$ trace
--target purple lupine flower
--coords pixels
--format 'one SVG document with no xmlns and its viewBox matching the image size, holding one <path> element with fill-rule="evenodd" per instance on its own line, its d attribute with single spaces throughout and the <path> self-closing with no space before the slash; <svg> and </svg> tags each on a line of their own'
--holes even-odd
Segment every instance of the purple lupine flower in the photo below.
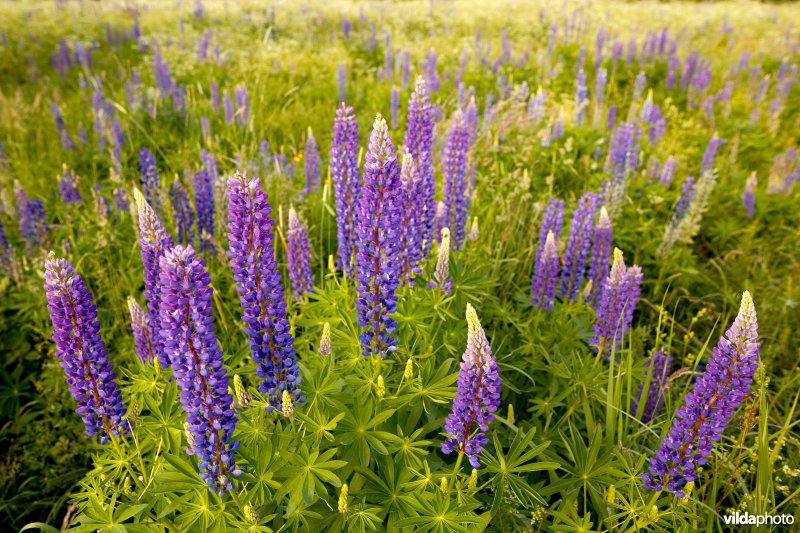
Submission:
<svg viewBox="0 0 800 533">
<path fill-rule="evenodd" d="M 595 99 L 598 104 L 602 104 L 605 100 L 605 95 L 607 79 L 607 72 L 605 68 L 601 68 L 596 72 L 595 87 Z"/>
<path fill-rule="evenodd" d="M 747 180 L 743 195 L 742 201 L 747 213 L 747 217 L 752 219 L 755 205 L 755 194 L 758 182 L 754 171 Z"/>
<path fill-rule="evenodd" d="M 712 168 L 715 156 L 719 147 L 727 141 L 720 139 L 715 133 L 709 141 L 703 156 L 701 167 L 701 175 L 711 170 Z"/>
<path fill-rule="evenodd" d="M 221 495 L 233 489 L 232 478 L 240 476 L 241 470 L 235 465 L 234 453 L 240 443 L 231 439 L 237 420 L 232 396 L 228 391 L 228 378 L 219 344 L 213 328 L 212 297 L 211 281 L 203 260 L 198 257 L 191 245 L 185 246 L 178 245 L 160 257 L 160 281 L 162 296 L 160 306 L 161 336 L 166 354 L 172 361 L 173 372 L 178 386 L 181 390 L 180 401 L 186 414 L 187 434 L 190 446 L 186 453 L 198 456 L 201 477 L 213 491 Z"/>
<path fill-rule="evenodd" d="M 659 180 L 661 184 L 667 187 L 671 184 L 673 178 L 676 165 L 677 162 L 673 156 L 669 156 L 665 161 L 663 166 Z"/>
<path fill-rule="evenodd" d="M 111 150 L 112 161 L 115 171 L 118 176 L 122 176 L 122 161 L 121 148 L 125 142 L 119 119 L 115 119 L 112 124 L 111 130 L 112 134 L 111 136 L 112 152 Z"/>
<path fill-rule="evenodd" d="M 631 409 L 631 413 L 635 416 L 638 410 L 644 391 L 646 383 L 650 383 L 641 416 L 641 421 L 646 424 L 650 422 L 658 412 L 663 404 L 672 361 L 672 357 L 665 353 L 661 347 L 652 352 L 647 361 L 644 373 L 645 381 L 641 384 L 637 398 L 633 403 Z"/>
<path fill-rule="evenodd" d="M 453 281 L 450 277 L 449 263 L 450 245 L 450 231 L 447 227 L 441 229 L 441 237 L 437 257 L 437 262 L 433 277 L 427 284 L 427 288 L 435 288 L 442 289 L 444 293 L 449 295 L 452 289 Z"/>
<path fill-rule="evenodd" d="M 223 94 L 224 120 L 226 125 L 234 124 L 235 115 L 233 102 L 226 90 Z"/>
<path fill-rule="evenodd" d="M 140 163 L 142 187 L 147 201 L 159 215 L 162 213 L 160 192 L 160 182 L 154 155 L 144 146 L 140 151 Z"/>
<path fill-rule="evenodd" d="M 397 310 L 395 291 L 400 280 L 400 259 L 401 255 L 399 230 L 402 220 L 402 183 L 394 149 L 385 120 L 378 114 L 375 120 L 368 147 L 364 169 L 363 182 L 358 200 L 356 235 L 356 276 L 358 296 L 357 300 L 358 322 L 363 330 L 360 336 L 363 356 L 379 355 L 383 358 L 396 349 L 397 341 L 393 335 L 397 322 L 389 315 Z"/>
<path fill-rule="evenodd" d="M 687 88 L 687 85 L 691 79 L 698 64 L 699 56 L 696 51 L 692 51 L 686 58 L 685 67 L 682 72 L 680 86 L 680 90 L 683 91 Z"/>
<path fill-rule="evenodd" d="M 633 100 L 637 100 L 641 98 L 644 92 L 646 81 L 646 74 L 642 70 L 637 76 L 634 83 L 633 94 L 632 96 Z"/>
<path fill-rule="evenodd" d="M 756 313 L 750 293 L 746 290 L 742 296 L 740 310 L 732 326 L 714 349 L 704 372 L 696 380 L 692 391 L 684 397 L 684 404 L 677 410 L 668 434 L 664 436 L 659 449 L 651 459 L 648 471 L 642 475 L 645 487 L 659 491 L 665 489 L 674 493 L 679 497 L 685 497 L 684 489 L 687 483 L 698 480 L 697 468 L 706 464 L 715 442 L 720 441 L 723 431 L 749 391 L 757 367 L 760 343 L 756 342 L 758 325 Z"/>
<path fill-rule="evenodd" d="M 402 84 L 404 88 L 408 87 L 410 80 L 410 53 L 408 49 L 404 49 L 401 72 Z"/>
<path fill-rule="evenodd" d="M 626 189 L 629 176 L 637 169 L 638 165 L 639 140 L 641 132 L 640 126 L 624 122 L 614 131 L 611 139 L 608 157 L 605 166 L 605 171 L 611 174 L 611 180 L 605 184 L 605 202 L 607 207 L 612 214 L 619 210 Z"/>
<path fill-rule="evenodd" d="M 95 206 L 99 219 L 104 222 L 110 218 L 111 214 L 111 208 L 109 199 L 104 195 L 102 193 L 102 185 L 96 182 L 93 187 L 93 196 L 95 200 Z"/>
<path fill-rule="evenodd" d="M 568 241 L 564 257 L 564 267 L 561 272 L 558 294 L 566 299 L 575 300 L 583 283 L 586 269 L 586 263 L 590 248 L 594 223 L 594 216 L 599 198 L 594 192 L 585 192 L 580 199 L 577 207 L 573 214 Z"/>
<path fill-rule="evenodd" d="M 468 303 L 466 312 L 468 327 L 467 347 L 463 355 L 457 382 L 457 389 L 453 402 L 452 412 L 448 415 L 444 426 L 447 437 L 441 446 L 442 453 L 449 454 L 455 451 L 466 454 L 473 468 L 480 468 L 480 462 L 478 456 L 489 441 L 483 432 L 488 431 L 488 424 L 496 418 L 494 414 L 501 405 L 501 390 L 502 380 L 499 374 L 499 368 L 492 354 L 488 340 L 472 305 Z"/>
<path fill-rule="evenodd" d="M 153 363 L 156 356 L 156 347 L 152 339 L 150 331 L 147 324 L 147 315 L 135 298 L 129 296 L 127 300 L 129 310 L 131 317 L 131 324 L 134 340 L 136 354 L 143 363 Z"/>
<path fill-rule="evenodd" d="M 236 119 L 242 126 L 247 125 L 249 118 L 249 109 L 250 105 L 249 94 L 245 85 L 240 85 L 235 88 L 236 112 Z"/>
<path fill-rule="evenodd" d="M 342 32 L 345 39 L 349 39 L 352 25 L 351 21 L 347 18 L 343 18 L 342 21 Z"/>
<path fill-rule="evenodd" d="M 207 59 L 209 46 L 212 34 L 211 29 L 206 29 L 202 38 L 198 41 L 197 59 L 199 63 L 203 62 Z"/>
<path fill-rule="evenodd" d="M 2 221 L 0 219 L 0 271 L 7 275 L 11 276 L 13 272 L 14 258 L 14 251 L 8 241 Z"/>
<path fill-rule="evenodd" d="M 390 115 L 391 121 L 391 125 L 392 129 L 396 129 L 398 127 L 399 95 L 399 88 L 393 85 L 391 93 L 391 98 L 390 107 L 391 111 Z"/>
<path fill-rule="evenodd" d="M 614 248 L 614 261 L 609 274 L 597 299 L 595 305 L 596 321 L 594 325 L 594 335 L 590 343 L 601 353 L 618 349 L 630 325 L 635 308 L 639 298 L 642 278 L 642 272 L 640 267 L 636 265 L 626 269 L 621 250 Z"/>
<path fill-rule="evenodd" d="M 210 89 L 211 101 L 212 107 L 215 113 L 219 113 L 220 105 L 219 87 L 216 81 L 212 80 L 210 83 Z"/>
<path fill-rule="evenodd" d="M 19 209 L 20 224 L 21 230 L 26 242 L 26 246 L 30 249 L 34 249 L 46 245 L 49 240 L 49 227 L 43 202 L 37 198 L 26 201 L 24 211 Z"/>
<path fill-rule="evenodd" d="M 159 260 L 164 253 L 174 247 L 174 242 L 171 236 L 167 233 L 155 212 L 138 189 L 134 189 L 134 198 L 138 207 L 139 232 L 142 262 L 144 269 L 144 292 L 147 303 L 147 326 L 154 344 L 161 366 L 167 369 L 170 365 L 170 361 L 165 352 L 160 335 L 160 329 L 159 310 L 161 298 L 161 290 L 159 276 Z"/>
<path fill-rule="evenodd" d="M 402 193 L 402 222 L 400 231 L 401 269 L 401 281 L 408 282 L 410 286 L 414 286 L 414 277 L 420 270 L 423 257 L 423 245 L 421 238 L 420 226 L 422 213 L 417 209 L 417 201 L 423 190 L 423 181 L 413 157 L 408 151 L 404 155 L 401 169 Z"/>
<path fill-rule="evenodd" d="M 586 83 L 586 75 L 582 69 L 581 69 L 576 76 L 575 117 L 576 124 L 580 126 L 584 117 L 587 103 L 588 101 L 588 91 Z"/>
<path fill-rule="evenodd" d="M 358 125 L 352 108 L 343 104 L 336 112 L 332 144 L 330 152 L 330 165 L 336 206 L 337 234 L 339 266 L 348 275 L 352 275 L 355 249 L 356 204 L 360 188 L 360 176 L 358 166 Z"/>
<path fill-rule="evenodd" d="M 309 127 L 305 146 L 304 155 L 305 177 L 306 181 L 305 188 L 305 193 L 309 194 L 314 190 L 319 189 L 321 172 L 320 167 L 321 163 L 316 140 L 311 129 Z"/>
<path fill-rule="evenodd" d="M 35 222 L 32 217 L 29 205 L 30 201 L 25 190 L 19 181 L 15 180 L 13 190 L 15 197 L 19 222 L 20 232 L 28 248 L 36 248 L 35 240 L 36 234 Z"/>
<path fill-rule="evenodd" d="M 77 187 L 78 178 L 76 174 L 65 165 L 64 167 L 58 183 L 58 194 L 65 204 L 77 204 L 82 202 L 82 196 Z"/>
<path fill-rule="evenodd" d="M 433 150 L 433 133 L 435 124 L 427 84 L 424 78 L 420 76 L 416 82 L 415 89 L 409 101 L 404 142 L 405 149 L 411 154 L 422 180 L 421 192 L 415 199 L 415 210 L 420 214 L 417 231 L 419 235 L 418 239 L 423 248 L 423 257 L 430 250 L 432 242 L 435 237 L 433 220 L 436 212 L 435 189 L 435 183 L 432 154 Z"/>
<path fill-rule="evenodd" d="M 680 196 L 675 206 L 672 219 L 674 223 L 683 219 L 688 212 L 694 198 L 697 186 L 697 184 L 694 176 L 687 177 L 682 186 Z"/>
<path fill-rule="evenodd" d="M 63 148 L 71 150 L 76 148 L 75 144 L 67 129 L 63 116 L 59 107 L 55 102 L 52 102 L 50 106 L 52 115 L 58 132 L 60 137 Z"/>
<path fill-rule="evenodd" d="M 614 129 L 616 122 L 617 105 L 613 104 L 609 105 L 606 118 L 606 128 L 610 130 Z"/>
<path fill-rule="evenodd" d="M 87 435 L 92 436 L 99 433 L 101 442 L 106 443 L 112 435 L 119 437 L 130 433 L 130 426 L 124 418 L 126 410 L 122 402 L 121 393 L 115 381 L 116 373 L 107 356 L 107 350 L 101 337 L 96 305 L 81 276 L 75 273 L 72 265 L 64 259 L 56 259 L 54 252 L 50 252 L 45 263 L 45 289 L 56 348 L 56 356 L 60 359 L 59 364 L 64 370 L 69 388 L 78 405 L 76 413 L 82 416 Z"/>
<path fill-rule="evenodd" d="M 444 150 L 444 201 L 446 210 L 445 217 L 445 226 L 450 228 L 453 238 L 452 248 L 456 251 L 460 249 L 464 239 L 464 233 L 470 205 L 469 191 L 467 186 L 469 131 L 462 112 L 457 110 L 447 134 Z"/>
<path fill-rule="evenodd" d="M 257 178 L 249 178 L 243 173 L 237 172 L 227 180 L 228 210 L 228 234 L 229 248 L 227 252 L 243 312 L 242 316 L 257 374 L 263 380 L 258 389 L 267 395 L 267 410 L 281 409 L 282 392 L 288 391 L 298 403 L 304 401 L 299 386 L 301 382 L 291 330 L 287 317 L 283 284 L 274 255 L 271 208 Z"/>
<path fill-rule="evenodd" d="M 341 104 L 346 103 L 347 89 L 347 70 L 346 65 L 341 63 L 337 65 L 337 102 Z"/>
<path fill-rule="evenodd" d="M 669 56 L 668 61 L 668 68 L 667 75 L 665 81 L 665 88 L 670 89 L 676 85 L 677 81 L 677 72 L 681 65 L 681 60 L 674 54 Z"/>
<path fill-rule="evenodd" d="M 200 118 L 201 127 L 201 131 L 204 139 L 207 144 L 209 144 L 211 139 L 211 127 L 209 118 L 204 116 Z"/>
<path fill-rule="evenodd" d="M 215 211 L 213 197 L 213 184 L 210 173 L 203 169 L 196 171 L 194 177 L 195 199 L 195 209 L 197 220 L 197 229 L 200 240 L 199 251 L 213 251 L 213 246 L 212 242 L 214 235 L 214 219 Z"/>
<path fill-rule="evenodd" d="M 538 245 L 534 265 L 538 264 L 539 258 L 546 242 L 548 233 L 552 232 L 557 242 L 562 230 L 564 214 L 564 201 L 556 198 L 550 198 L 543 214 L 540 228 Z"/>
<path fill-rule="evenodd" d="M 117 187 L 112 192 L 112 196 L 113 196 L 116 209 L 120 212 L 128 211 L 129 207 L 127 193 L 126 189 L 122 187 Z"/>
<path fill-rule="evenodd" d="M 291 280 L 295 298 L 300 298 L 305 293 L 313 291 L 314 276 L 311 267 L 311 261 L 307 231 L 294 208 L 290 208 L 288 217 L 287 250 L 288 273 Z"/>
<path fill-rule="evenodd" d="M 435 49 L 431 48 L 426 57 L 423 67 L 426 73 L 426 78 L 427 86 L 431 92 L 437 92 L 440 88 L 440 78 L 437 71 L 437 55 Z"/>
<path fill-rule="evenodd" d="M 603 285 L 609 274 L 612 245 L 612 224 L 605 207 L 601 207 L 598 221 L 594 228 L 592 243 L 592 250 L 588 275 L 591 285 L 590 300 L 596 299 L 601 292 Z"/>
<path fill-rule="evenodd" d="M 528 114 L 535 123 L 539 123 L 545 116 L 546 108 L 546 93 L 542 87 L 540 86 L 534 96 L 529 101 L 527 111 Z M 484 118 L 484 124 L 486 121 Z"/>
<path fill-rule="evenodd" d="M 532 280 L 532 296 L 531 303 L 539 309 L 546 310 L 551 308 L 555 299 L 557 286 L 559 278 L 560 260 L 558 254 L 555 234 L 552 230 L 548 230 L 544 243 L 540 245 L 537 250 L 535 268 Z"/>
<path fill-rule="evenodd" d="M 188 195 L 181 181 L 176 176 L 170 191 L 170 196 L 173 213 L 177 231 L 177 239 L 179 243 L 184 244 L 191 243 L 194 238 L 193 232 L 194 218 L 194 213 L 191 207 Z"/>
<path fill-rule="evenodd" d="M 393 62 L 391 44 L 391 35 L 387 32 L 385 39 L 385 43 L 384 48 L 385 48 L 384 59 L 383 74 L 387 80 L 391 80 L 393 76 Z"/>
</svg>

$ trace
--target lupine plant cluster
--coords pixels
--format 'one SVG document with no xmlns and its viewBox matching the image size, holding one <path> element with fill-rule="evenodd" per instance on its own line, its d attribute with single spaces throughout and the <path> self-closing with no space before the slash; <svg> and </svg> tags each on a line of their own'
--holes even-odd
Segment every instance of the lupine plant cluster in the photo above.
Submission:
<svg viewBox="0 0 800 533">
<path fill-rule="evenodd" d="M 0 397 L 1 529 L 55 531 L 724 531 L 727 516 L 777 517 L 788 531 L 800 513 L 800 438 L 797 428 L 800 274 L 799 178 L 800 12 L 795 5 L 509 1 L 411 2 L 407 5 L 352 2 L 271 3 L 213 1 L 116 3 L 63 1 L 0 5 Z"/>
</svg>

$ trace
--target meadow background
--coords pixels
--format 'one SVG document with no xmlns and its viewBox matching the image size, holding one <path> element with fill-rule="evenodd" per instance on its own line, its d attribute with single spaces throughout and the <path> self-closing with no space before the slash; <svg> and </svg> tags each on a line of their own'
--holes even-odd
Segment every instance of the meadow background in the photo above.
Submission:
<svg viewBox="0 0 800 533">
<path fill-rule="evenodd" d="M 160 2 L 1 2 L 0 9 L 0 217 L 6 237 L 0 282 L 0 526 L 14 531 L 29 523 L 76 531 L 349 530 L 723 531 L 721 516 L 734 510 L 800 516 L 800 454 L 797 427 L 800 272 L 798 180 L 800 6 L 749 2 L 716 3 L 476 1 L 324 2 L 172 1 Z M 438 200 L 442 199 L 444 144 L 456 110 L 475 102 L 478 123 L 468 157 L 474 180 L 467 231 L 476 217 L 478 233 L 450 254 L 451 293 L 425 287 L 436 269 L 435 245 L 415 285 L 398 288 L 397 351 L 385 359 L 361 356 L 353 280 L 329 268 L 328 257 L 336 254 L 336 214 L 329 162 L 334 112 L 342 98 L 355 109 L 363 152 L 377 112 L 386 117 L 395 146 L 402 146 L 409 98 L 417 75 L 427 79 L 437 116 L 433 154 Z M 217 216 L 211 249 L 202 252 L 214 291 L 214 326 L 230 375 L 238 374 L 255 400 L 239 413 L 237 460 L 249 466 L 231 493 L 221 497 L 207 491 L 186 448 L 177 384 L 135 354 L 127 297 L 143 300 L 143 274 L 133 188 L 143 188 L 139 153 L 144 146 L 155 155 L 165 227 L 176 235 L 169 190 L 178 179 L 193 198 L 192 175 L 206 165 L 201 150 L 214 154 L 223 186 L 214 185 Z M 613 224 L 613 243 L 644 275 L 632 325 L 610 362 L 590 345 L 597 314 L 584 298 L 558 299 L 549 311 L 531 306 L 531 286 L 545 205 L 554 197 L 566 203 L 562 255 L 571 215 L 584 191 L 598 191 L 610 177 L 607 161 L 616 128 L 608 128 L 608 107 L 617 105 L 616 123 L 642 123 L 639 110 L 649 100 L 661 109 L 663 133 L 644 131 Z M 224 178 L 239 168 L 260 177 L 275 219 L 275 253 L 284 284 L 306 399 L 290 418 L 264 411 L 227 255 Z M 689 495 L 644 489 L 641 474 L 719 338 L 734 320 L 744 290 L 751 292 L 758 315 L 759 372 Z M 55 354 L 43 287 L 47 251 L 70 260 L 91 290 L 125 405 L 138 405 L 132 438 L 111 446 L 86 435 Z M 439 451 L 467 338 L 466 304 L 476 309 L 503 378 L 502 400 L 474 483 L 466 463 L 454 474 L 455 457 Z M 724 140 L 714 157 L 711 190 L 697 227 L 664 250 L 663 240 L 688 176 L 700 177 L 703 155 L 714 134 Z M 285 239 L 291 206 L 307 226 L 315 289 L 297 298 L 290 293 Z M 652 350 L 668 351 L 673 361 L 660 410 L 647 422 L 634 407 Z M 36 238 L 22 233 L 19 190 L 42 203 L 46 226 Z M 245 87 L 249 106 L 229 123 L 211 99 L 212 82 L 232 98 Z M 306 190 L 309 128 L 321 155 L 321 183 Z M 68 203 L 58 191 L 65 172 L 79 177 L 80 202 Z M 324 323 L 331 323 L 333 357 L 317 353 Z M 588 80 L 582 121 L 576 79 L 582 69 Z M 682 80 L 692 52 L 704 76 Z M 602 102 L 595 91 L 598 67 L 608 73 Z M 755 172 L 754 210 L 747 214 L 747 182 Z M 164 62 L 177 89 L 171 95 L 162 88 Z M 660 168 L 671 156 L 675 173 L 666 181 Z M 538 112 L 532 103 L 540 86 L 546 95 Z M 407 359 L 413 359 L 414 376 L 406 378 Z"/>
</svg>

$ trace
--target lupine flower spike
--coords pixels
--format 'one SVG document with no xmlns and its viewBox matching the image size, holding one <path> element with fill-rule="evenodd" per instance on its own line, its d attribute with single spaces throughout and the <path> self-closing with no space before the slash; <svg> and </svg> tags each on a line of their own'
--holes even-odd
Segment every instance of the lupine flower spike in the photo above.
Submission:
<svg viewBox="0 0 800 533">
<path fill-rule="evenodd" d="M 307 231 L 294 208 L 290 208 L 288 219 L 287 246 L 288 250 L 288 270 L 292 285 L 295 298 L 299 298 L 305 293 L 313 291 L 314 276 L 312 270 Z"/>
<path fill-rule="evenodd" d="M 79 405 L 75 412 L 81 415 L 88 435 L 100 434 L 101 443 L 106 443 L 112 435 L 119 437 L 130 432 L 130 426 L 123 418 L 126 412 L 115 379 L 114 367 L 108 360 L 106 348 L 100 334 L 100 324 L 97 318 L 97 310 L 92 297 L 81 276 L 75 273 L 71 264 L 63 259 L 57 259 L 51 250 L 45 263 L 45 290 L 59 364 L 64 370 L 70 391 Z"/>
<path fill-rule="evenodd" d="M 384 358 L 395 349 L 397 341 L 393 335 L 397 322 L 388 315 L 396 311 L 396 299 L 395 292 L 400 278 L 400 236 L 398 232 L 402 219 L 402 185 L 394 147 L 389 136 L 385 120 L 379 114 L 375 120 L 364 167 L 364 179 L 358 203 L 357 230 L 356 276 L 358 296 L 356 304 L 359 324 L 363 329 L 360 337 L 364 356 L 379 355 Z"/>
<path fill-rule="evenodd" d="M 450 239 L 450 232 L 448 228 L 443 228 L 441 232 L 441 239 L 439 247 L 435 272 L 433 277 L 428 284 L 428 288 L 438 288 L 443 290 L 446 294 L 450 294 L 453 282 L 450 278 L 449 265 Z"/>
<path fill-rule="evenodd" d="M 500 393 L 502 381 L 499 375 L 499 368 L 491 352 L 491 348 L 475 311 L 471 304 L 467 304 L 468 337 L 466 350 L 463 355 L 457 382 L 457 390 L 453 403 L 452 411 L 445 421 L 446 440 L 441 445 L 442 452 L 448 454 L 455 451 L 466 454 L 471 465 L 475 468 L 481 467 L 478 456 L 489 441 L 484 432 L 488 430 L 488 424 L 495 418 L 495 414 L 501 403 Z"/>
<path fill-rule="evenodd" d="M 670 374 L 670 366 L 673 358 L 666 353 L 660 348 L 652 352 L 648 359 L 645 372 L 644 371 L 645 380 L 649 380 L 649 387 L 641 416 L 642 422 L 646 423 L 650 422 L 660 409 L 664 402 L 664 398 L 666 391 L 667 382 Z M 636 401 L 632 404 L 631 413 L 635 416 L 639 407 L 645 387 L 645 383 L 641 383 Z"/>
<path fill-rule="evenodd" d="M 337 236 L 339 264 L 343 271 L 348 275 L 352 275 L 355 251 L 355 237 L 357 202 L 360 190 L 360 175 L 358 167 L 358 127 L 352 107 L 348 107 L 343 104 L 336 112 L 333 135 L 332 146 L 330 152 L 330 166 L 336 206 Z"/>
<path fill-rule="evenodd" d="M 138 207 L 139 233 L 142 260 L 144 268 L 144 291 L 147 302 L 147 327 L 157 355 L 162 367 L 166 368 L 170 367 L 170 361 L 165 352 L 160 337 L 160 321 L 159 314 L 161 294 L 159 272 L 159 262 L 162 255 L 174 246 L 174 241 L 167 233 L 157 216 L 138 189 L 134 189 L 134 197 Z"/>
<path fill-rule="evenodd" d="M 300 378 L 290 326 L 287 318 L 283 284 L 273 253 L 273 244 L 271 208 L 257 178 L 248 178 L 246 174 L 238 172 L 228 178 L 228 234 L 229 246 L 228 255 L 243 312 L 243 317 L 253 359 L 257 366 L 256 372 L 263 380 L 258 389 L 268 397 L 267 411 L 282 410 L 283 391 L 288 390 L 298 402 L 304 401 L 299 388 Z"/>
<path fill-rule="evenodd" d="M 131 317 L 131 325 L 134 339 L 136 354 L 143 363 L 152 363 L 156 355 L 156 347 L 152 340 L 151 333 L 147 325 L 147 317 L 144 311 L 135 298 L 129 296 L 127 300 L 129 310 Z"/>
<path fill-rule="evenodd" d="M 543 310 L 547 310 L 552 307 L 556 293 L 556 289 L 559 277 L 560 262 L 558 254 L 555 236 L 553 232 L 549 231 L 542 249 L 537 252 L 538 258 L 535 267 L 534 275 L 532 279 L 532 296 L 531 303 L 536 307 Z"/>
<path fill-rule="evenodd" d="M 610 218 L 605 207 L 601 207 L 600 213 L 597 224 L 595 226 L 592 241 L 592 249 L 588 277 L 592 286 L 589 292 L 590 299 L 595 299 L 600 292 L 609 272 L 610 266 L 612 239 L 612 226 Z"/>
<path fill-rule="evenodd" d="M 595 305 L 596 319 L 594 326 L 595 334 L 590 342 L 601 353 L 618 348 L 631 323 L 634 310 L 639 299 L 642 276 L 641 268 L 636 265 L 626 269 L 621 250 L 614 248 L 614 262 Z"/>
<path fill-rule="evenodd" d="M 685 496 L 688 484 L 698 480 L 698 468 L 706 464 L 715 443 L 720 441 L 725 428 L 749 391 L 758 363 L 759 349 L 757 316 L 750 293 L 746 290 L 742 296 L 739 312 L 733 324 L 715 347 L 704 372 L 696 380 L 692 391 L 685 396 L 684 403 L 677 411 L 669 433 L 663 438 L 660 448 L 650 460 L 649 471 L 643 474 L 645 487 L 659 491 L 666 489 L 681 498 Z"/>
<path fill-rule="evenodd" d="M 241 474 L 234 461 L 234 453 L 239 443 L 231 439 L 237 420 L 233 405 L 233 397 L 228 391 L 228 376 L 223 364 L 223 355 L 213 329 L 212 294 L 209 275 L 202 260 L 197 256 L 191 245 L 185 247 L 178 245 L 160 257 L 160 277 L 162 296 L 160 308 L 161 332 L 165 350 L 172 362 L 174 375 L 181 391 L 180 400 L 186 415 L 187 431 L 192 437 L 187 453 L 199 456 L 201 477 L 213 491 L 221 494 L 233 489 L 232 478 Z"/>
<path fill-rule="evenodd" d="M 564 267 L 561 274 L 559 294 L 567 299 L 575 300 L 583 283 L 586 267 L 586 261 L 590 249 L 592 237 L 594 215 L 598 199 L 597 195 L 591 192 L 585 192 L 579 200 L 578 206 L 573 215 L 569 237 L 564 257 Z"/>
<path fill-rule="evenodd" d="M 332 351 L 331 330 L 331 326 L 329 322 L 324 322 L 322 334 L 320 340 L 318 352 L 324 356 L 330 355 Z"/>
</svg>

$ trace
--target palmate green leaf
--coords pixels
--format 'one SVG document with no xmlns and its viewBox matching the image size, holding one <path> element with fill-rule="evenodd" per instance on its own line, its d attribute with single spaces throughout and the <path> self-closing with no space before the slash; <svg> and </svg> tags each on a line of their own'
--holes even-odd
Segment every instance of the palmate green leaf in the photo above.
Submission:
<svg viewBox="0 0 800 533">
<path fill-rule="evenodd" d="M 341 431 L 338 435 L 338 441 L 345 446 L 344 457 L 353 467 L 357 464 L 366 468 L 370 462 L 372 451 L 385 456 L 389 453 L 386 444 L 396 443 L 399 439 L 393 434 L 375 429 L 378 426 L 390 418 L 395 413 L 394 409 L 384 410 L 373 416 L 373 404 L 371 398 L 364 401 L 355 403 L 352 409 L 348 411 L 340 423 Z"/>
<path fill-rule="evenodd" d="M 149 489 L 153 493 L 165 493 L 189 491 L 208 491 L 206 483 L 200 478 L 198 469 L 188 456 L 181 456 L 169 454 L 163 454 L 163 459 L 166 464 L 157 475 L 155 481 Z"/>
<path fill-rule="evenodd" d="M 106 533 L 123 533 L 127 531 L 147 531 L 148 527 L 141 524 L 123 524 L 127 521 L 139 515 L 148 509 L 148 504 L 133 504 L 121 503 L 117 505 L 117 495 L 112 495 L 109 503 L 103 504 L 97 497 L 90 497 L 82 513 L 78 514 L 76 520 L 81 524 L 68 530 L 72 532 L 81 533 L 95 531 Z"/>
<path fill-rule="evenodd" d="M 336 429 L 339 421 L 346 415 L 342 411 L 329 420 L 325 419 L 324 413 L 315 414 L 313 417 L 307 416 L 300 412 L 296 412 L 294 416 L 303 422 L 302 426 L 313 434 L 317 443 L 322 439 L 334 442 L 335 438 L 332 432 Z"/>
<path fill-rule="evenodd" d="M 280 443 L 280 435 L 273 434 L 270 438 L 264 440 L 262 445 L 254 447 L 240 447 L 237 451 L 238 461 L 246 463 L 247 467 L 239 479 L 239 483 L 246 484 L 247 488 L 247 500 L 257 506 L 273 499 L 273 490 L 280 488 L 281 483 L 273 478 L 281 467 L 277 464 L 280 459 L 279 455 L 275 453 L 276 443 Z"/>
<path fill-rule="evenodd" d="M 457 373 L 451 371 L 451 367 L 454 361 L 453 359 L 447 359 L 440 364 L 432 365 L 435 368 L 429 373 L 426 371 L 422 372 L 421 379 L 411 386 L 408 394 L 415 399 L 420 399 L 427 408 L 429 402 L 435 404 L 448 404 L 452 402 L 456 389 L 454 385 L 457 379 Z"/>
<path fill-rule="evenodd" d="M 538 504 L 542 505 L 546 502 L 532 487 L 524 475 L 531 472 L 557 469 L 560 465 L 556 462 L 533 462 L 534 458 L 540 455 L 546 450 L 550 443 L 544 442 L 534 446 L 532 442 L 535 432 L 535 428 L 531 428 L 526 434 L 518 430 L 506 454 L 495 432 L 492 437 L 495 453 L 485 452 L 482 459 L 487 472 L 494 474 L 491 482 L 493 489 L 494 498 L 492 508 L 496 512 L 503 503 L 505 496 L 505 491 L 512 491 L 514 498 L 528 507 Z"/>
<path fill-rule="evenodd" d="M 490 518 L 489 512 L 480 517 L 472 511 L 477 508 L 478 504 L 474 503 L 458 505 L 449 494 L 422 492 L 415 493 L 412 505 L 419 516 L 408 517 L 396 522 L 395 526 L 399 528 L 412 527 L 415 532 L 458 532 L 465 533 L 475 531 L 482 531 L 486 526 Z"/>
<path fill-rule="evenodd" d="M 332 448 L 320 453 L 317 448 L 309 450 L 306 444 L 302 443 L 294 453 L 281 452 L 283 456 L 291 466 L 285 472 L 287 478 L 275 496 L 279 499 L 289 495 L 287 513 L 291 514 L 298 506 L 301 499 L 306 505 L 310 505 L 318 494 L 327 497 L 328 493 L 324 483 L 337 487 L 341 487 L 341 480 L 332 472 L 345 466 L 347 462 L 331 459 L 337 453 L 337 448 Z"/>
<path fill-rule="evenodd" d="M 56 528 L 45 523 L 38 522 L 35 522 L 24 525 L 20 530 L 20 532 L 26 531 L 28 530 L 37 529 L 45 533 L 58 533 L 61 531 Z"/>
<path fill-rule="evenodd" d="M 174 383 L 168 383 L 160 395 L 150 394 L 142 395 L 146 411 L 140 417 L 141 425 L 145 431 L 154 435 L 153 441 L 157 442 L 162 439 L 165 451 L 176 453 L 183 444 L 184 435 L 183 424 L 184 417 L 179 404 L 177 388 Z"/>
<path fill-rule="evenodd" d="M 413 493 L 405 487 L 413 478 L 412 472 L 389 458 L 377 461 L 377 472 L 356 466 L 355 471 L 365 477 L 368 483 L 358 492 L 358 496 L 366 496 L 367 501 L 382 502 L 384 513 L 389 512 L 391 521 L 414 514 L 413 509 Z"/>
</svg>

